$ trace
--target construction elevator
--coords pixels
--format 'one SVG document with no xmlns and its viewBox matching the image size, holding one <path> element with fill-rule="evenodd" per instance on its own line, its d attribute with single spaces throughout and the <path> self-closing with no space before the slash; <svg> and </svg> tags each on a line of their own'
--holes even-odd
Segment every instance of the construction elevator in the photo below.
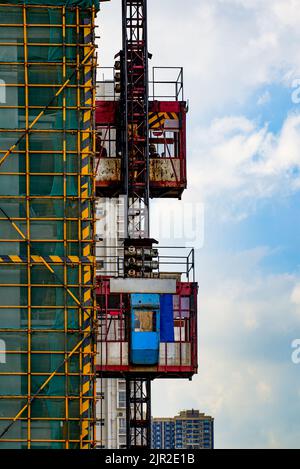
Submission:
<svg viewBox="0 0 300 469">
<path fill-rule="evenodd" d="M 187 105 L 183 98 L 183 69 L 174 69 L 176 73 L 172 86 L 173 94 L 168 96 L 156 95 L 156 86 L 167 81 L 154 80 L 158 70 L 153 70 L 150 96 L 149 59 L 147 35 L 147 0 L 134 1 L 122 0 L 122 50 L 115 56 L 113 93 L 107 81 L 98 84 L 96 107 L 96 124 L 98 144 L 96 148 L 96 197 L 123 200 L 123 240 L 120 235 L 115 251 L 99 258 L 96 293 L 100 333 L 98 337 L 97 372 L 100 379 L 122 377 L 126 380 L 127 448 L 151 447 L 151 381 L 158 378 L 191 378 L 197 370 L 197 296 L 198 288 L 192 273 L 194 269 L 194 249 L 183 255 L 174 248 L 166 252 L 167 247 L 160 249 L 157 240 L 151 238 L 149 222 L 149 207 L 151 198 L 180 198 L 186 186 L 186 123 Z"/>
<path fill-rule="evenodd" d="M 96 83 L 95 18 L 100 5 L 98 0 L 48 0 L 44 6 L 36 0 L 14 0 L 0 4 L 0 448 L 87 449 L 96 447 L 96 380 L 124 378 L 126 383 L 127 448 L 150 447 L 151 399 L 151 380 L 162 378 L 182 378 L 191 378 L 197 369 L 197 285 L 193 276 L 194 250 L 177 257 L 176 249 L 161 247 L 151 236 L 149 221 L 150 198 L 180 198 L 186 186 L 186 103 L 183 98 L 183 81 L 181 68 L 173 83 L 175 92 L 171 97 L 156 96 L 155 70 L 151 84 L 149 79 L 147 33 L 147 0 L 122 0 L 123 46 L 116 58 L 112 82 Z M 104 197 L 122 206 L 123 233 L 114 249 L 97 239 L 95 231 L 95 203 Z M 112 83 L 114 92 L 108 97 L 101 93 Z"/>
</svg>

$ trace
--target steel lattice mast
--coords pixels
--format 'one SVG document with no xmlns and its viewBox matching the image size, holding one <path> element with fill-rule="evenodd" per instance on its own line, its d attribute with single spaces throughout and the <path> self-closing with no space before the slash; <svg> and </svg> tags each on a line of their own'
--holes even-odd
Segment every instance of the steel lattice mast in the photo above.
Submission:
<svg viewBox="0 0 300 469">
<path fill-rule="evenodd" d="M 122 9 L 123 33 L 123 71 L 122 96 L 124 123 L 124 141 L 123 152 L 125 156 L 125 191 L 127 198 L 127 237 L 134 239 L 146 239 L 150 237 L 149 226 L 149 120 L 148 69 L 147 13 L 147 0 L 123 0 Z M 151 443 L 151 382 L 150 378 L 133 377 L 126 379 L 126 390 L 127 438 L 127 448 L 140 447 L 150 447 Z"/>
<path fill-rule="evenodd" d="M 125 189 L 127 197 L 127 232 L 129 238 L 149 238 L 149 154 L 148 91 L 148 54 L 147 31 L 147 0 L 123 0 L 123 65 L 124 69 L 123 78 L 123 87 L 124 125 L 125 129 L 124 136 L 125 168 Z"/>
</svg>

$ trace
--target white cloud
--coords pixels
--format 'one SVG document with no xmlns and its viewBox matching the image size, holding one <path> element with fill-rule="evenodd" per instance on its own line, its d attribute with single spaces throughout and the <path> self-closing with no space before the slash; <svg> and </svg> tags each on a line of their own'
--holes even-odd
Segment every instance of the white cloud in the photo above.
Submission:
<svg viewBox="0 0 300 469">
<path fill-rule="evenodd" d="M 272 8 L 276 16 L 282 25 L 288 27 L 297 28 L 299 24 L 300 19 L 299 4 L 298 0 L 279 0 L 274 2 L 273 3 Z"/>
<path fill-rule="evenodd" d="M 204 253 L 201 256 L 199 279 L 200 288 L 199 315 L 199 373 L 193 380 L 193 384 L 183 381 L 158 381 L 153 384 L 153 411 L 156 416 L 171 416 L 187 406 L 197 408 L 215 417 L 215 431 L 216 447 L 235 448 L 244 448 L 299 447 L 299 428 L 297 415 L 300 410 L 299 391 L 299 369 L 291 361 L 291 342 L 300 330 L 300 322 L 298 317 L 294 315 L 294 306 L 290 300 L 291 292 L 300 279 L 295 276 L 284 274 L 262 276 L 259 272 L 259 264 L 270 251 L 264 248 L 234 254 L 230 253 L 219 255 Z M 255 322 L 255 327 L 248 327 L 249 317 Z"/>
<path fill-rule="evenodd" d="M 291 299 L 292 303 L 293 303 L 300 306 L 300 283 L 294 287 L 294 288 L 291 295 Z"/>
<path fill-rule="evenodd" d="M 287 84 L 285 77 L 289 77 L 288 83 L 299 73 L 300 51 L 298 46 L 300 38 L 299 22 L 300 18 L 298 1 L 288 0 L 199 0 L 188 0 L 188 6 L 180 0 L 150 0 L 148 4 L 149 32 L 149 48 L 154 55 L 150 65 L 177 66 L 184 66 L 186 90 L 186 95 L 190 100 L 192 114 L 202 121 L 218 113 L 225 113 L 229 105 L 243 103 L 257 87 L 276 81 Z M 121 5 L 119 0 L 113 0 L 108 3 L 104 3 L 98 19 L 100 40 L 99 60 L 102 65 L 112 65 L 114 55 L 121 47 Z"/>
<path fill-rule="evenodd" d="M 242 205 L 247 198 L 254 200 L 281 194 L 289 194 L 299 189 L 300 175 L 295 170 L 300 171 L 300 114 L 291 114 L 285 121 L 280 133 L 276 135 L 269 131 L 267 125 L 263 128 L 258 127 L 254 121 L 250 121 L 243 117 L 226 117 L 214 120 L 208 127 L 200 127 L 193 133 L 191 142 L 192 160 L 190 164 L 190 185 L 206 200 L 212 197 L 230 197 L 238 204 Z"/>
<path fill-rule="evenodd" d="M 258 106 L 262 106 L 270 102 L 271 100 L 271 95 L 269 91 L 266 91 L 258 98 L 257 103 Z"/>
<path fill-rule="evenodd" d="M 189 7 L 179 0 L 151 0 L 148 5 L 149 29 L 149 47 L 154 56 L 150 64 L 168 66 L 183 65 L 186 85 L 186 95 L 190 100 L 189 129 L 189 187 L 195 189 L 186 194 L 189 199 L 216 197 L 221 194 L 222 199 L 231 193 L 232 197 L 228 199 L 234 207 L 238 201 L 242 202 L 234 218 L 243 220 L 247 215 L 245 200 L 270 197 L 278 192 L 287 193 L 300 189 L 300 179 L 292 177 L 294 166 L 299 166 L 300 116 L 288 116 L 280 134 L 275 136 L 268 129 L 268 122 L 263 129 L 241 115 L 237 116 L 227 110 L 245 102 L 257 88 L 278 81 L 289 87 L 300 69 L 300 50 L 298 46 L 300 38 L 298 1 L 288 0 L 189 0 Z M 121 8 L 119 0 L 113 0 L 102 7 L 103 11 L 99 18 L 101 40 L 99 51 L 100 64 L 106 65 L 113 64 L 113 55 L 121 48 Z M 264 104 L 271 98 L 267 91 L 258 98 L 258 105 Z"/>
<path fill-rule="evenodd" d="M 259 398 L 263 401 L 266 402 L 270 401 L 270 400 L 272 396 L 272 389 L 270 385 L 264 381 L 259 381 L 256 386 L 256 390 Z"/>
<path fill-rule="evenodd" d="M 189 8 L 182 2 L 172 2 L 172 9 L 169 1 L 162 2 L 153 0 L 149 6 L 151 49 L 154 53 L 154 62 L 166 65 L 181 64 L 185 66 L 187 95 L 191 100 L 192 113 L 202 119 L 217 112 L 226 112 L 226 106 L 244 102 L 256 88 L 274 81 L 282 82 L 285 74 L 292 71 L 296 74 L 299 69 L 299 50 L 298 46 L 300 35 L 298 26 L 299 10 L 291 1 L 232 1 L 209 0 L 203 1 L 189 0 Z"/>
</svg>

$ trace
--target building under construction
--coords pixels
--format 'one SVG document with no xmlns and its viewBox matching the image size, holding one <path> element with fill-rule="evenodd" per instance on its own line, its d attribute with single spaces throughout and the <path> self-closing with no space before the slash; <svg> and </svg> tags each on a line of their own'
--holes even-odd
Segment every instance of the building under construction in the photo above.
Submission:
<svg viewBox="0 0 300 469">
<path fill-rule="evenodd" d="M 92 449 L 106 447 L 102 430 L 108 417 L 104 389 L 111 383 L 124 383 L 124 448 L 151 447 L 151 380 L 166 378 L 183 379 L 190 379 L 197 371 L 197 286 L 194 275 L 194 250 L 160 246 L 157 240 L 150 238 L 149 207 L 151 198 L 180 198 L 187 184 L 186 169 L 186 104 L 183 94 L 183 74 L 181 69 L 173 69 L 176 78 L 168 82 L 173 91 L 165 96 L 159 89 L 167 81 L 157 77 L 164 69 L 154 69 L 151 77 L 148 66 L 147 23 L 147 0 L 121 0 L 123 43 L 108 77 L 101 72 L 102 80 L 97 82 L 97 69 L 101 60 L 101 46 L 96 55 L 95 36 L 95 20 L 101 2 L 94 0 L 49 0 L 44 4 L 35 0 L 12 0 L 0 5 L 0 437 L 0 448 Z"/>
</svg>

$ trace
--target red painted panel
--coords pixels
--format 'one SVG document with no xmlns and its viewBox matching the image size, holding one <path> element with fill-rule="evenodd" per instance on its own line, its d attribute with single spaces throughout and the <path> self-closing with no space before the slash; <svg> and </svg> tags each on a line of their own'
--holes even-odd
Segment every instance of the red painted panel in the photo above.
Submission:
<svg viewBox="0 0 300 469">
<path fill-rule="evenodd" d="M 100 125 L 103 124 L 103 125 L 108 124 L 115 124 L 116 122 L 116 115 L 117 107 L 118 103 L 115 101 L 97 101 L 96 104 L 96 124 Z"/>
<path fill-rule="evenodd" d="M 151 367 L 151 373 L 158 373 L 162 374 L 171 373 L 194 373 L 195 369 L 191 366 L 158 366 L 154 371 Z M 136 370 L 135 368 L 128 365 L 101 365 L 103 366 L 98 366 L 96 367 L 96 371 L 101 372 L 99 371 L 106 372 L 121 372 L 119 371 L 128 372 L 134 372 L 136 375 Z"/>
<path fill-rule="evenodd" d="M 99 314 L 102 309 L 102 331 L 104 334 L 106 344 L 106 354 L 108 344 L 113 343 L 120 344 L 120 351 L 119 364 L 111 364 L 108 362 L 103 362 L 97 366 L 97 371 L 102 373 L 107 376 L 117 376 L 119 372 L 130 373 L 144 373 L 142 370 L 131 365 L 122 363 L 122 344 L 128 341 L 127 328 L 127 324 L 129 301 L 128 295 L 120 294 L 119 300 L 114 293 L 114 303 L 117 299 L 119 303 L 109 306 L 110 288 L 108 277 L 97 277 L 96 295 L 104 295 L 101 300 L 102 308 L 99 307 Z M 185 327 L 184 337 L 181 338 L 183 344 L 186 341 L 191 344 L 191 362 L 190 366 L 177 364 L 176 366 L 168 364 L 168 358 L 164 364 L 148 368 L 148 372 L 154 376 L 182 378 L 190 377 L 197 372 L 197 296 L 198 288 L 197 283 L 177 282 L 177 296 L 190 298 L 189 306 L 189 318 L 184 319 L 184 310 L 181 310 L 183 328 Z M 120 320 L 120 327 L 118 327 L 118 323 L 114 322 L 119 316 Z M 182 304 L 179 298 L 178 306 Z M 120 337 L 119 329 L 123 331 Z M 179 306 L 179 308 L 185 308 L 185 306 Z M 104 333 L 107 328 L 107 335 Z"/>
<path fill-rule="evenodd" d="M 186 105 L 186 103 L 185 102 L 175 101 L 150 101 L 149 104 L 149 111 L 152 112 L 180 112 L 185 109 Z"/>
</svg>

